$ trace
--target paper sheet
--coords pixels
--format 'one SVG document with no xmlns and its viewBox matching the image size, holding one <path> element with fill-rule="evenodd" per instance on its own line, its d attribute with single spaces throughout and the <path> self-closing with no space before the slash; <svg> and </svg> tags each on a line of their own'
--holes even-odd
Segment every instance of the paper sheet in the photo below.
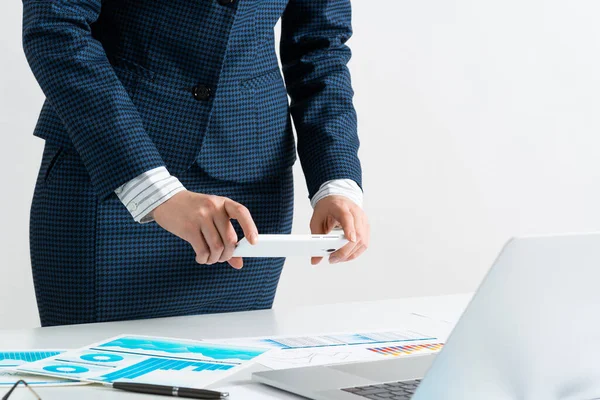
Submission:
<svg viewBox="0 0 600 400">
<path fill-rule="evenodd" d="M 40 360 L 61 354 L 64 350 L 13 350 L 9 351 L 0 351 L 0 387 L 12 387 L 14 383 L 22 379 L 26 381 L 29 385 L 36 386 L 58 386 L 79 385 L 86 384 L 86 382 L 75 381 L 68 379 L 62 379 L 32 375 L 14 372 L 14 368 L 18 367 L 26 363 Z"/>
<path fill-rule="evenodd" d="M 121 335 L 116 337 L 75 350 L 21 366 L 17 370 L 25 372 L 65 378 L 66 377 L 93 382 L 108 383 L 119 381 L 201 388 L 226 377 L 251 363 L 269 351 L 268 347 L 236 345 L 179 339 L 128 335 Z"/>
<path fill-rule="evenodd" d="M 444 344 L 436 336 L 415 331 L 398 329 L 398 330 L 377 331 L 354 333 L 337 333 L 309 336 L 281 336 L 215 340 L 211 342 L 223 343 L 240 346 L 266 346 L 274 349 L 259 360 L 260 364 L 272 369 L 280 369 L 339 363 L 374 360 L 396 357 L 439 352 Z"/>
</svg>

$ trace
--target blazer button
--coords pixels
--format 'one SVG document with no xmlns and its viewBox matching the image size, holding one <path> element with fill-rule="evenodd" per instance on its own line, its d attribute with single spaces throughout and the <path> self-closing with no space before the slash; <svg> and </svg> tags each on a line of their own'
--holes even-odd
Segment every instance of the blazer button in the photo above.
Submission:
<svg viewBox="0 0 600 400">
<path fill-rule="evenodd" d="M 218 0 L 219 4 L 223 5 L 227 5 L 231 4 L 236 0 Z"/>
<path fill-rule="evenodd" d="M 200 101 L 209 99 L 211 95 L 211 89 L 208 87 L 204 85 L 198 85 L 194 87 L 193 86 L 192 93 L 195 99 Z"/>
</svg>

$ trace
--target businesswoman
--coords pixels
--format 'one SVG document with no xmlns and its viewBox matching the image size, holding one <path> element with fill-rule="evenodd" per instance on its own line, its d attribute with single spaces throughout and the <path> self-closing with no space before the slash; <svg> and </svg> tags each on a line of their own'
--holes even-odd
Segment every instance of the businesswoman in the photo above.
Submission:
<svg viewBox="0 0 600 400">
<path fill-rule="evenodd" d="M 352 241 L 333 255 L 329 262 L 352 260 L 368 247 L 369 225 L 362 208 L 361 166 L 357 154 L 359 143 L 348 63 L 350 51 L 345 43 L 351 35 L 350 0 L 158 0 L 23 0 L 23 47 L 30 66 L 46 97 L 33 135 L 46 140 L 30 213 L 30 249 L 36 297 L 42 326 L 271 308 L 284 258 L 232 259 L 235 243 L 244 235 L 254 244 L 258 233 L 291 233 L 293 200 L 292 168 L 298 151 L 314 213 L 309 225 L 313 233 L 326 233 L 339 224 Z M 282 17 L 281 72 L 275 52 L 274 25 Z M 291 127 L 292 117 L 297 131 L 297 145 Z"/>
</svg>

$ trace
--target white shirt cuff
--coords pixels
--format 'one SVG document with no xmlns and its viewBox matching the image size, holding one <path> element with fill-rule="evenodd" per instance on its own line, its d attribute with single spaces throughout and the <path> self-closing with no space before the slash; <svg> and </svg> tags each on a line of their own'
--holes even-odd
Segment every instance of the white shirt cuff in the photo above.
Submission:
<svg viewBox="0 0 600 400">
<path fill-rule="evenodd" d="M 150 213 L 157 207 L 179 192 L 186 189 L 177 178 L 171 175 L 165 167 L 161 166 L 145 172 L 116 189 L 115 192 L 120 200 L 126 207 L 136 222 L 143 223 L 153 222 L 153 219 Z"/>
<path fill-rule="evenodd" d="M 354 180 L 348 179 L 333 179 L 335 180 L 330 180 L 323 183 L 317 193 L 311 198 L 311 206 L 315 209 L 316 203 L 325 197 L 332 195 L 339 195 L 344 196 L 356 203 L 359 207 L 363 208 L 363 192 L 359 185 Z"/>
</svg>

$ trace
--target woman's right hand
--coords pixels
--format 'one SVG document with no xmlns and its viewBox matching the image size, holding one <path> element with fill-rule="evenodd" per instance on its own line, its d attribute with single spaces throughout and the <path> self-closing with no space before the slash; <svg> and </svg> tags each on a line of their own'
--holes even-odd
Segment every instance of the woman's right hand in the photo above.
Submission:
<svg viewBox="0 0 600 400">
<path fill-rule="evenodd" d="M 243 205 L 225 197 L 202 194 L 185 190 L 176 194 L 152 211 L 152 217 L 161 227 L 191 244 L 196 253 L 196 262 L 200 264 L 210 264 L 227 261 L 233 268 L 240 269 L 243 265 L 242 257 L 232 257 L 238 238 L 230 219 L 237 219 L 246 237 L 251 244 L 255 244 L 257 239 L 258 231 L 248 209 Z"/>
</svg>

